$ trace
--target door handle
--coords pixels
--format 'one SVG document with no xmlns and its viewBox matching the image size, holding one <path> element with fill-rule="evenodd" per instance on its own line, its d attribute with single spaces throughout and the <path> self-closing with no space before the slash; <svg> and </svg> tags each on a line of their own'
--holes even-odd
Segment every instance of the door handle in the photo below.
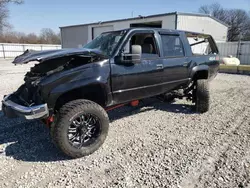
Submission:
<svg viewBox="0 0 250 188">
<path fill-rule="evenodd" d="M 163 64 L 157 64 L 156 67 L 157 65 L 157 69 L 163 69 Z"/>
<path fill-rule="evenodd" d="M 184 62 L 183 65 L 185 67 L 187 67 L 189 64 L 189 62 Z"/>
</svg>

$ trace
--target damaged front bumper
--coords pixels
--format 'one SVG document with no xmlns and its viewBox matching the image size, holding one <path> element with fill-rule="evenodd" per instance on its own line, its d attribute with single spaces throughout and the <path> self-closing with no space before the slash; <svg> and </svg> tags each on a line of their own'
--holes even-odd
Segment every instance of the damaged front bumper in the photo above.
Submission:
<svg viewBox="0 0 250 188">
<path fill-rule="evenodd" d="M 2 110 L 5 116 L 9 118 L 22 117 L 23 117 L 26 119 L 40 119 L 45 118 L 49 116 L 49 112 L 48 107 L 46 103 L 44 104 L 34 106 L 30 106 L 30 107 L 20 105 L 14 102 L 9 99 L 8 100 L 9 96 L 5 96 L 2 102 Z"/>
</svg>

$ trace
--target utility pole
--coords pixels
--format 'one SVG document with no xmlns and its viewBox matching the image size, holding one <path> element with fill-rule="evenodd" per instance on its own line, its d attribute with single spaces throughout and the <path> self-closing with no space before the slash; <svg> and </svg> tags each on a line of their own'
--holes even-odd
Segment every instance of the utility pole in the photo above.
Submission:
<svg viewBox="0 0 250 188">
<path fill-rule="evenodd" d="M 237 55 L 236 55 L 238 59 L 240 59 L 241 51 L 241 44 L 242 36 L 242 32 L 240 31 L 238 43 L 237 50 Z"/>
</svg>

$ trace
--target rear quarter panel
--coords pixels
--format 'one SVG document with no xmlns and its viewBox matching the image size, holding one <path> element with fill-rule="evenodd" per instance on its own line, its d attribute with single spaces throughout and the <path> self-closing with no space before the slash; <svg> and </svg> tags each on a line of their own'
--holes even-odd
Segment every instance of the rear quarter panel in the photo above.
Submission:
<svg viewBox="0 0 250 188">
<path fill-rule="evenodd" d="M 203 55 L 199 56 L 192 56 L 191 61 L 191 66 L 189 74 L 191 78 L 193 77 L 194 73 L 194 67 L 198 66 L 199 67 L 203 66 L 202 67 L 201 70 L 207 69 L 208 71 L 208 79 L 211 80 L 217 75 L 219 68 L 219 56 L 217 55 Z"/>
</svg>

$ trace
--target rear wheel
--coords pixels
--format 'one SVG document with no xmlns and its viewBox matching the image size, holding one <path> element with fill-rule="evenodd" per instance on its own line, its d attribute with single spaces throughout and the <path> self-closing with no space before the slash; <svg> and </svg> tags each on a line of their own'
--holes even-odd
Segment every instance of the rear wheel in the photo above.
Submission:
<svg viewBox="0 0 250 188">
<path fill-rule="evenodd" d="M 103 144 L 105 140 L 108 133 L 109 123 L 108 116 L 106 112 L 102 107 L 95 103 L 91 101 L 85 100 L 76 100 L 70 102 L 66 104 L 60 109 L 57 120 L 53 127 L 52 133 L 53 139 L 60 149 L 67 155 L 73 158 L 77 158 L 92 154 L 95 151 Z"/>
<path fill-rule="evenodd" d="M 210 102 L 209 85 L 208 80 L 206 79 L 201 79 L 196 81 L 195 87 L 193 91 L 194 95 L 194 99 L 196 111 L 200 113 L 204 113 L 208 111 L 209 110 Z"/>
</svg>

